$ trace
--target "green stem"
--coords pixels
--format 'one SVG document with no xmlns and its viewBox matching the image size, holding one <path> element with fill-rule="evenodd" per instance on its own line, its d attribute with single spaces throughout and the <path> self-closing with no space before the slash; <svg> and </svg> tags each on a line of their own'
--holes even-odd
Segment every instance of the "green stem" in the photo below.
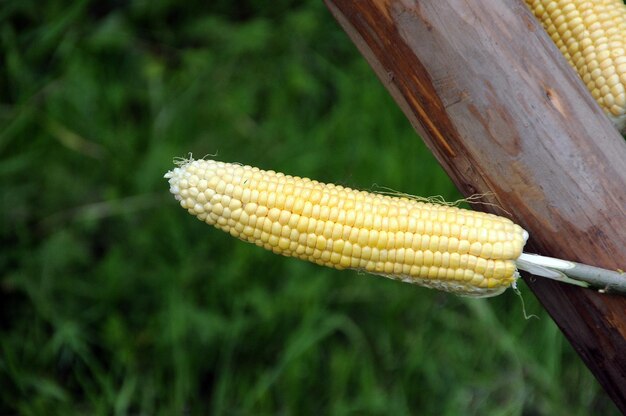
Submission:
<svg viewBox="0 0 626 416">
<path fill-rule="evenodd" d="M 550 257 L 527 253 L 523 253 L 517 260 L 518 269 L 524 270 L 532 274 L 585 287 L 593 286 L 602 292 L 613 292 L 626 294 L 626 274 L 622 271 L 614 271 L 570 261 L 563 260 Z"/>
</svg>

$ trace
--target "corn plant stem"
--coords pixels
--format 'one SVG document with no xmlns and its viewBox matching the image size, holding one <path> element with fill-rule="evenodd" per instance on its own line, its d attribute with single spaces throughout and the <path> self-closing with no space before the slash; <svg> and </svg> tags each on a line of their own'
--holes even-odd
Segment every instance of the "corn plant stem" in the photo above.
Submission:
<svg viewBox="0 0 626 416">
<path fill-rule="evenodd" d="M 573 280 L 577 282 L 584 282 L 604 292 L 613 292 L 626 294 L 626 273 L 616 270 L 614 271 L 570 261 L 563 260 L 550 257 L 527 253 L 523 253 L 517 261 L 519 268 L 536 275 L 576 284 L 567 280 Z M 560 273 L 568 277 L 567 278 L 558 277 Z M 547 273 L 541 272 L 543 268 Z M 535 269 L 533 266 L 539 266 Z"/>
</svg>

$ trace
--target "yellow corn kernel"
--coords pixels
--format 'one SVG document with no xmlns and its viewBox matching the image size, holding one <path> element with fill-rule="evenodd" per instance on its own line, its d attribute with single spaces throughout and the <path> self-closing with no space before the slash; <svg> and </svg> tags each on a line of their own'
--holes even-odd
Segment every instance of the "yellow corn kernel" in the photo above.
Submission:
<svg viewBox="0 0 626 416">
<path fill-rule="evenodd" d="M 620 131 L 626 134 L 626 6 L 622 0 L 526 0 L 527 4 L 565 57 L 578 73 L 600 106 L 609 116 Z"/>
<path fill-rule="evenodd" d="M 432 204 L 404 197 L 396 197 L 366 192 L 246 166 L 209 160 L 185 160 L 164 176 L 169 179 L 170 191 L 184 208 L 201 220 L 245 241 L 253 243 L 279 254 L 296 257 L 337 269 L 352 268 L 415 284 L 465 295 L 481 297 L 497 295 L 513 284 L 518 276 L 514 261 L 521 255 L 528 233 L 506 218 L 444 205 Z"/>
</svg>

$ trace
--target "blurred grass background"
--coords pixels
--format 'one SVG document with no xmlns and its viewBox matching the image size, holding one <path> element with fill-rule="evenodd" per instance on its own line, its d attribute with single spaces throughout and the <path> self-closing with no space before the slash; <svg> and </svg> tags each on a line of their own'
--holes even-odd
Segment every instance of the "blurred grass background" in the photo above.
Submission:
<svg viewBox="0 0 626 416">
<path fill-rule="evenodd" d="M 223 161 L 236 161 L 356 187 L 371 188 L 375 183 L 418 195 L 442 195 L 448 200 L 460 197 L 362 58 L 319 0 L 173 1 L 13 0 L 0 3 L 0 102 L 1 273 L 0 414 L 289 414 L 560 415 L 617 414 L 615 408 L 524 284 L 520 284 L 527 311 L 540 318 L 525 320 L 520 301 L 512 291 L 491 300 L 470 300 L 352 272 L 328 270 L 300 261 L 278 257 L 205 226 L 176 206 L 162 177 L 175 156 L 215 154 Z"/>
</svg>

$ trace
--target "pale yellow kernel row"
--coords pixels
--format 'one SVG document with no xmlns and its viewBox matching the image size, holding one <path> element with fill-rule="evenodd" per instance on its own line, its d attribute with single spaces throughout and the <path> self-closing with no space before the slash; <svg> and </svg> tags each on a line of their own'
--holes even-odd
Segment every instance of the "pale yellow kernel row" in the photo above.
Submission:
<svg viewBox="0 0 626 416">
<path fill-rule="evenodd" d="M 190 196 L 181 201 L 181 205 L 195 215 L 211 211 L 218 216 L 233 217 L 244 224 L 259 227 L 272 222 L 295 229 L 301 233 L 315 231 L 327 238 L 345 238 L 349 236 L 362 242 L 367 237 L 371 245 L 375 242 L 393 247 L 397 244 L 438 247 L 447 247 L 452 250 L 467 251 L 481 247 L 485 256 L 497 258 L 508 257 L 521 248 L 518 241 L 511 238 L 511 233 L 496 229 L 469 227 L 447 222 L 445 218 L 440 220 L 424 220 L 415 216 L 386 217 L 379 215 L 365 215 L 353 210 L 343 210 L 305 203 L 300 210 L 297 203 L 290 207 L 278 202 L 279 198 L 275 200 L 264 200 L 260 198 L 255 202 L 244 203 L 228 195 L 214 194 L 209 201 L 202 203 L 198 200 L 199 193 L 194 199 Z"/>
<path fill-rule="evenodd" d="M 208 186 L 216 188 L 208 190 L 201 202 L 216 202 L 214 193 L 227 195 L 238 199 L 243 203 L 254 203 L 264 206 L 270 206 L 320 220 L 331 220 L 335 219 L 352 226 L 381 228 L 390 231 L 405 231 L 417 229 L 421 232 L 443 235 L 457 235 L 470 240 L 494 240 L 505 241 L 510 239 L 510 234 L 518 231 L 510 221 L 502 221 L 501 217 L 482 213 L 478 217 L 473 211 L 462 211 L 453 207 L 433 205 L 401 198 L 391 204 L 386 201 L 393 198 L 375 194 L 372 202 L 354 201 L 354 194 L 364 198 L 368 193 L 343 189 L 339 195 L 329 195 L 320 191 L 318 196 L 299 192 L 302 187 L 294 185 L 290 188 L 272 192 L 262 190 L 254 183 L 246 183 L 246 187 L 235 185 L 216 179 L 219 174 L 218 169 Z M 190 196 L 189 191 L 181 190 L 181 196 L 186 199 Z M 480 234 L 470 227 L 480 227 Z M 181 188 L 189 185 L 182 183 Z M 197 190 L 191 196 L 196 197 Z"/>
<path fill-rule="evenodd" d="M 515 271 L 515 262 L 508 260 L 489 260 L 475 255 L 432 251 L 416 251 L 411 248 L 403 248 L 386 250 L 357 244 L 341 240 L 331 241 L 313 233 L 298 235 L 292 232 L 286 232 L 284 227 L 273 226 L 258 228 L 243 226 L 233 220 L 227 221 L 221 220 L 217 227 L 237 237 L 286 256 L 294 256 L 338 269 L 347 268 L 361 269 L 373 273 L 390 275 L 395 274 L 418 277 L 425 276 L 432 279 L 436 268 L 440 269 L 441 278 L 469 282 L 480 287 L 493 287 L 504 276 L 512 276 Z"/>
</svg>

